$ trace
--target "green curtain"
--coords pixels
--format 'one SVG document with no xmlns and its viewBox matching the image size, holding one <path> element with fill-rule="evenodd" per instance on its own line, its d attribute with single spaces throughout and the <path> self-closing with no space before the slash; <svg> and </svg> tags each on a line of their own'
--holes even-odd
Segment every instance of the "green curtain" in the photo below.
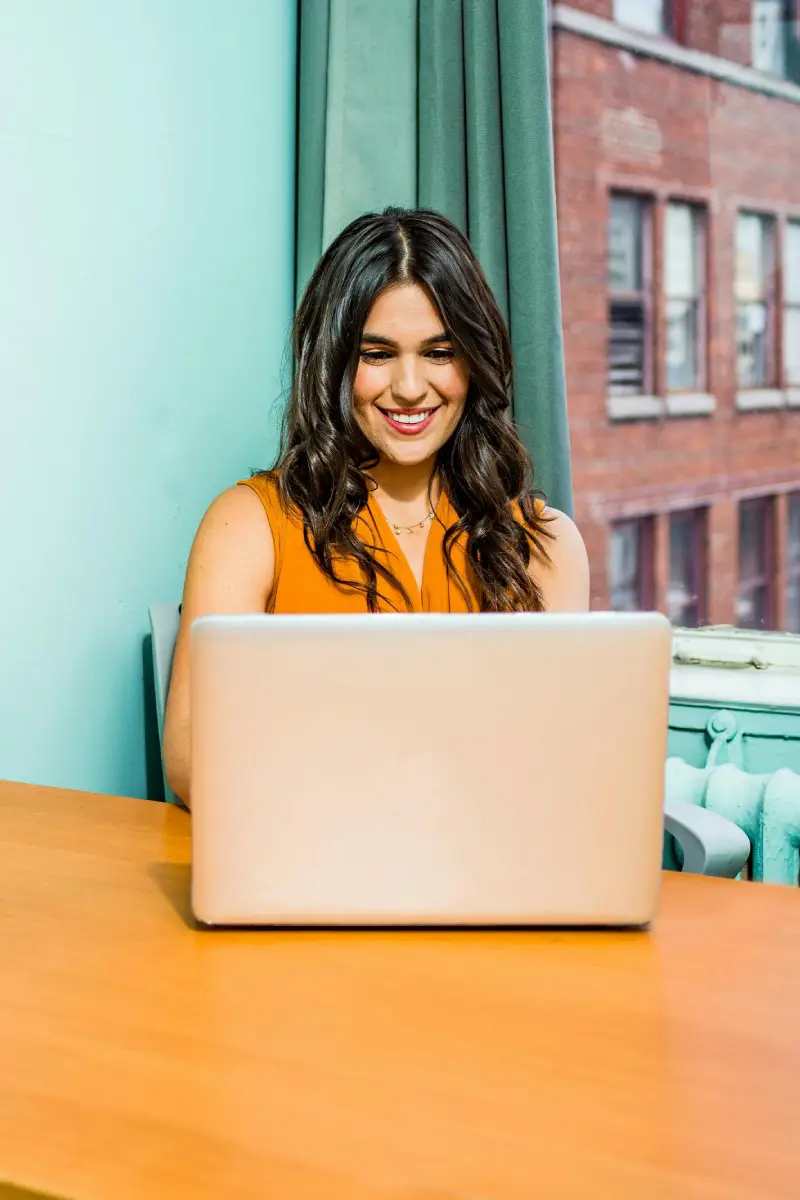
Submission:
<svg viewBox="0 0 800 1200">
<path fill-rule="evenodd" d="M 545 0 L 301 0 L 298 117 L 297 289 L 300 294 L 323 248 L 349 220 L 361 213 L 391 205 L 434 207 L 451 218 L 468 234 L 510 327 L 515 360 L 514 417 L 536 467 L 536 480 L 554 506 L 573 512 L 561 325 Z"/>
</svg>

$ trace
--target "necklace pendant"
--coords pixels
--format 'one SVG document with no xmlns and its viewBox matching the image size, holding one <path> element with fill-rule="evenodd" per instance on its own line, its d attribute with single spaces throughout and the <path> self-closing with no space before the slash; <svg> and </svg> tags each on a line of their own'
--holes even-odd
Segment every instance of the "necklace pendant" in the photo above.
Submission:
<svg viewBox="0 0 800 1200">
<path fill-rule="evenodd" d="M 434 510 L 431 510 L 426 517 L 419 522 L 409 526 L 404 526 L 396 525 L 390 522 L 391 528 L 396 535 L 402 533 L 410 533 L 417 529 L 424 527 L 426 523 L 434 517 Z"/>
</svg>

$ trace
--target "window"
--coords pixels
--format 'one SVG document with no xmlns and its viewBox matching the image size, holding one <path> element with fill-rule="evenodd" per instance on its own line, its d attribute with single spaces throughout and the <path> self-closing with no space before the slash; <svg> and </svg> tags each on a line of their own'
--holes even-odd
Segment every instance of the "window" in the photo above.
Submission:
<svg viewBox="0 0 800 1200">
<path fill-rule="evenodd" d="M 784 271 L 784 321 L 783 340 L 784 382 L 790 385 L 800 385 L 800 222 L 789 222 L 786 227 L 785 236 Z"/>
<path fill-rule="evenodd" d="M 785 0 L 753 0 L 752 13 L 752 64 L 756 69 L 778 76 L 785 76 L 787 64 L 787 41 L 788 23 Z"/>
<path fill-rule="evenodd" d="M 653 605 L 653 523 L 651 517 L 617 523 L 612 526 L 610 536 L 610 558 L 609 565 L 611 608 L 615 611 L 634 611 L 651 609 Z"/>
<path fill-rule="evenodd" d="M 703 330 L 705 289 L 704 252 L 705 234 L 703 214 L 695 207 L 682 203 L 672 203 L 667 206 L 665 224 L 664 269 L 666 308 L 666 382 L 668 391 L 701 391 L 705 385 Z"/>
<path fill-rule="evenodd" d="M 705 605 L 707 515 L 706 509 L 696 509 L 672 514 L 669 523 L 669 582 L 667 596 L 667 615 L 674 624 L 685 627 L 698 627 L 706 620 Z"/>
<path fill-rule="evenodd" d="M 651 335 L 652 321 L 649 280 L 651 267 L 649 250 L 650 210 L 648 202 L 638 197 L 612 194 L 610 204 L 609 231 L 609 289 L 610 295 L 609 332 L 609 393 L 613 396 L 643 395 L 652 392 L 652 370 Z"/>
<path fill-rule="evenodd" d="M 773 382 L 771 358 L 772 336 L 771 291 L 772 287 L 774 226 L 771 218 L 755 214 L 740 214 L 737 222 L 736 256 L 737 346 L 737 370 L 739 387 L 746 388 L 768 386 Z"/>
<path fill-rule="evenodd" d="M 788 496 L 786 562 L 787 591 L 786 596 L 786 629 L 791 632 L 800 633 L 800 491 Z"/>
<path fill-rule="evenodd" d="M 772 497 L 745 501 L 739 505 L 739 533 L 738 544 L 739 576 L 737 614 L 739 626 L 751 629 L 769 629 L 774 628 L 773 594 L 774 556 L 773 550 L 774 504 Z"/>
<path fill-rule="evenodd" d="M 614 19 L 619 23 L 648 33 L 664 35 L 670 33 L 669 22 L 669 7 L 668 0 L 614 0 Z"/>
</svg>

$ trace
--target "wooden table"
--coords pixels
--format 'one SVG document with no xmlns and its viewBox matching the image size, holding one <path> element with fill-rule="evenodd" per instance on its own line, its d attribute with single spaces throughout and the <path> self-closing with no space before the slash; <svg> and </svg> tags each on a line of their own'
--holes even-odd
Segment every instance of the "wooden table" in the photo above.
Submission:
<svg viewBox="0 0 800 1200">
<path fill-rule="evenodd" d="M 203 932 L 193 929 L 189 909 L 190 823 L 185 812 L 148 802 L 0 784 L 0 1180 L 76 1200 L 233 1200 L 240 1197 L 276 1200 L 511 1200 L 787 1197 L 800 1196 L 800 895 L 794 890 L 677 876 L 666 877 L 662 913 L 652 933 L 325 933 Z"/>
</svg>

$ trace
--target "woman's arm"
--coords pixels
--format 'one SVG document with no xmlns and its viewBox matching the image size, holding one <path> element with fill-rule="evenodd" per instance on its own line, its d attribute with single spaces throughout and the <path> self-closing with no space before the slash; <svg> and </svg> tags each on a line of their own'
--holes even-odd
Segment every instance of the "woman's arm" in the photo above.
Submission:
<svg viewBox="0 0 800 1200">
<path fill-rule="evenodd" d="M 543 542 L 551 561 L 546 563 L 538 556 L 531 560 L 529 572 L 541 589 L 547 611 L 564 612 L 587 612 L 590 605 L 590 579 L 587 552 L 581 535 L 573 521 L 563 512 L 547 508 L 544 515 L 552 518 L 546 527 L 553 536 Z"/>
<path fill-rule="evenodd" d="M 275 563 L 274 544 L 269 522 L 259 497 L 250 487 L 233 487 L 215 499 L 202 520 L 192 547 L 186 574 L 179 631 L 175 649 L 165 720 L 163 752 L 168 785 L 186 805 L 190 807 L 190 739 L 189 632 L 192 622 L 201 615 L 264 612 L 273 587 Z"/>
</svg>

